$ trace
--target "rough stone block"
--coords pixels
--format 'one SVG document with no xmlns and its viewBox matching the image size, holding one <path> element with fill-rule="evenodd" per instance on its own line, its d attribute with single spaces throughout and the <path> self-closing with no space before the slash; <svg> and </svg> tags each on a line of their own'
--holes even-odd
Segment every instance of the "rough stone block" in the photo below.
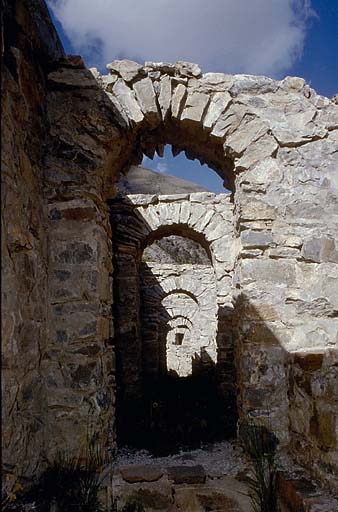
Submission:
<svg viewBox="0 0 338 512">
<path fill-rule="evenodd" d="M 151 79 L 148 77 L 134 83 L 133 88 L 136 94 L 136 97 L 141 108 L 144 114 L 146 119 L 152 128 L 156 127 L 160 122 L 160 114 L 157 105 L 156 96 Z"/>
<path fill-rule="evenodd" d="M 133 465 L 120 468 L 120 472 L 122 477 L 125 481 L 130 483 L 145 482 L 152 482 L 157 481 L 163 476 L 164 472 L 162 468 L 158 466 L 148 465 Z"/>
<path fill-rule="evenodd" d="M 133 92 L 125 83 L 122 79 L 116 81 L 113 87 L 113 93 L 116 97 L 119 103 L 123 106 L 127 113 L 130 120 L 135 123 L 139 123 L 143 121 L 144 115 L 141 110 L 140 107 L 133 94 Z"/>
<path fill-rule="evenodd" d="M 172 118 L 177 119 L 179 119 L 184 107 L 184 105 L 186 94 L 186 87 L 182 84 L 178 84 L 174 91 L 173 96 L 172 94 L 171 110 Z"/>
<path fill-rule="evenodd" d="M 206 479 L 206 474 L 204 468 L 200 464 L 196 466 L 172 466 L 167 468 L 168 476 L 169 480 L 172 480 L 176 484 L 203 484 Z"/>
<path fill-rule="evenodd" d="M 208 95 L 201 93 L 197 91 L 189 91 L 181 117 L 181 121 L 186 125 L 200 123 L 203 117 L 203 115 L 209 102 L 209 98 Z"/>
</svg>

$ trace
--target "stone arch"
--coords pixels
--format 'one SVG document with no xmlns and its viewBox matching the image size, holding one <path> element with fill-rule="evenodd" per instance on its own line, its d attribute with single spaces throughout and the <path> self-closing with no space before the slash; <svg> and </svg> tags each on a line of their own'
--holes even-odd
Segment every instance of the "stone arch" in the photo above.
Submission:
<svg viewBox="0 0 338 512">
<path fill-rule="evenodd" d="M 231 271 L 234 267 L 236 255 L 234 251 L 234 240 L 236 236 L 233 223 L 234 209 L 227 194 L 199 193 L 193 193 L 188 195 L 178 196 L 157 196 L 155 202 L 152 196 L 128 196 L 128 201 L 133 204 L 136 217 L 144 222 L 143 230 L 137 233 L 141 255 L 146 246 L 163 237 L 175 234 L 189 238 L 200 244 L 206 251 L 217 276 L 221 280 L 225 273 Z"/>
<path fill-rule="evenodd" d="M 175 315 L 177 316 L 174 316 L 170 319 L 168 321 L 169 324 L 174 324 L 172 325 L 180 324 L 184 325 L 190 328 L 192 327 L 192 324 L 190 319 L 184 316 L 180 315 Z"/>
<path fill-rule="evenodd" d="M 196 297 L 193 292 L 190 291 L 182 288 L 177 288 L 173 286 L 172 288 L 168 290 L 165 280 L 162 285 L 164 293 L 161 299 L 161 302 L 169 296 L 175 294 L 181 294 L 186 295 L 190 298 L 198 305 L 199 303 L 198 299 Z"/>
<path fill-rule="evenodd" d="M 161 208 L 157 208 L 158 222 L 158 226 L 147 235 L 141 242 L 141 251 L 154 242 L 170 235 L 178 235 L 193 240 L 203 247 L 207 254 L 210 261 L 212 261 L 212 256 L 209 244 L 202 232 L 198 231 L 197 229 L 193 229 L 187 224 L 180 223 L 170 224 L 171 223 L 166 224 L 165 218 L 161 219 Z M 144 210 L 144 218 L 146 222 L 150 219 L 153 213 L 152 209 L 148 211 Z"/>
<path fill-rule="evenodd" d="M 146 62 L 144 66 L 131 61 L 115 61 L 108 65 L 110 75 L 101 75 L 95 70 L 94 75 L 112 103 L 131 140 L 130 148 L 119 168 L 126 171 L 131 164 L 139 164 L 144 153 L 152 159 L 155 151 L 161 156 L 164 144 L 172 144 L 174 156 L 183 150 L 190 159 L 196 158 L 216 171 L 223 179 L 227 187 L 234 192 L 236 172 L 247 168 L 262 158 L 274 157 L 278 148 L 278 141 L 284 141 L 290 120 L 285 115 L 284 125 L 267 118 L 262 101 L 251 102 L 251 96 L 270 95 L 278 91 L 285 91 L 304 88 L 305 82 L 297 83 L 289 79 L 279 82 L 263 77 L 252 77 L 248 75 L 227 75 L 220 73 L 209 73 L 203 74 L 196 64 L 180 62 L 173 64 Z"/>
</svg>

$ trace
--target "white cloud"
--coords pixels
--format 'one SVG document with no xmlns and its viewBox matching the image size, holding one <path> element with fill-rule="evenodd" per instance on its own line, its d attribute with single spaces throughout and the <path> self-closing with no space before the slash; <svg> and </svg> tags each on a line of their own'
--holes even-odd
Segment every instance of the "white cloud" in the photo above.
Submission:
<svg viewBox="0 0 338 512">
<path fill-rule="evenodd" d="M 170 155 L 168 159 L 168 154 L 166 149 L 166 153 L 164 157 L 165 158 L 161 158 L 157 155 L 154 156 L 153 160 L 145 156 L 144 157 L 142 162 L 142 166 L 147 167 L 145 168 L 151 169 L 159 173 L 164 174 L 168 173 L 170 169 L 169 168 Z"/>
<path fill-rule="evenodd" d="M 222 71 L 234 73 L 242 73 L 265 74 L 276 77 L 287 71 L 296 60 L 301 56 L 306 33 L 306 23 L 309 17 L 314 15 L 309 0 L 208 0 L 124 0 L 48 0 L 49 5 L 61 23 L 75 50 L 84 56 L 88 65 L 96 65 L 100 67 L 117 58 L 127 58 L 141 62 L 146 60 L 163 61 L 186 60 L 199 63 L 204 71 Z"/>
<path fill-rule="evenodd" d="M 167 162 L 165 160 L 163 161 L 158 163 L 154 170 L 156 170 L 158 172 L 163 174 L 168 173 L 169 169 Z"/>
</svg>

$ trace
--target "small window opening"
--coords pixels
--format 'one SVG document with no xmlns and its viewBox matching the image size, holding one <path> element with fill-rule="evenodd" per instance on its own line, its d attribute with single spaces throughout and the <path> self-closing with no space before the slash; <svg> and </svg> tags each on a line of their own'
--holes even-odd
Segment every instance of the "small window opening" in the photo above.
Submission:
<svg viewBox="0 0 338 512">
<path fill-rule="evenodd" d="M 175 340 L 174 345 L 176 345 L 181 346 L 183 342 L 184 337 L 184 333 L 175 333 Z"/>
</svg>

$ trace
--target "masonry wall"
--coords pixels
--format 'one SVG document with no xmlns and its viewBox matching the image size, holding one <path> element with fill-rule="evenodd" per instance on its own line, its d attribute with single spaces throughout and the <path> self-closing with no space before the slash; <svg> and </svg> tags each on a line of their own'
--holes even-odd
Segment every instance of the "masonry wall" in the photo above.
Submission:
<svg viewBox="0 0 338 512">
<path fill-rule="evenodd" d="M 48 268 L 47 220 L 43 195 L 44 148 L 49 128 L 46 105 L 46 75 L 52 62 L 63 56 L 63 50 L 50 21 L 43 2 L 38 1 L 33 5 L 27 2 L 14 2 L 4 2 L 2 13 L 2 90 L 1 157 L 2 179 L 2 373 L 2 416 L 3 422 L 2 453 L 5 471 L 22 473 L 29 476 L 39 471 L 46 448 L 46 426 L 47 414 L 45 382 L 42 369 L 47 337 L 47 326 L 46 322 L 48 294 L 47 280 Z"/>
</svg>

